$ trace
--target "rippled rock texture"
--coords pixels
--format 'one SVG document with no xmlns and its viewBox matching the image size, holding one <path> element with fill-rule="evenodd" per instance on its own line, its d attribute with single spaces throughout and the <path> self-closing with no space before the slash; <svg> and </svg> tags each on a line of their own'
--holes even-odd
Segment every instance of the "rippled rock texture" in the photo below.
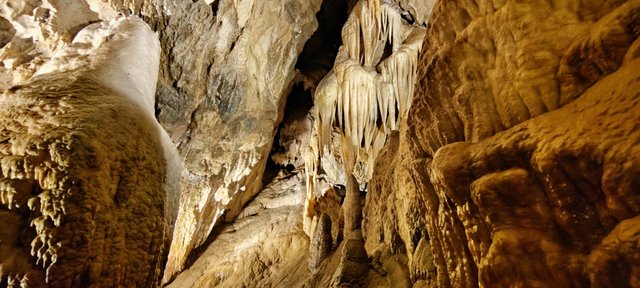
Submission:
<svg viewBox="0 0 640 288">
<path fill-rule="evenodd" d="M 639 1 L 440 1 L 433 12 L 421 60 L 420 78 L 406 129 L 400 132 L 397 146 L 390 145 L 378 160 L 374 179 L 367 196 L 364 227 L 368 250 L 406 249 L 412 282 L 442 287 L 511 286 L 579 287 L 589 285 L 600 287 L 638 286 L 637 235 L 639 154 L 640 68 L 637 45 L 640 34 Z"/>
<path fill-rule="evenodd" d="M 164 221 L 165 197 L 163 185 L 165 174 L 163 152 L 153 122 L 140 117 L 141 109 L 136 109 L 90 78 L 60 75 L 65 78 L 46 77 L 14 92 L 9 92 L 2 96 L 0 117 L 2 125 L 0 151 L 2 170 L 0 186 L 0 240 L 0 286 L 19 287 L 48 287 L 64 287 L 93 285 L 118 286 L 152 286 L 159 282 L 162 268 L 162 258 L 166 251 Z M 47 91 L 31 88 L 35 85 L 48 85 Z"/>
<path fill-rule="evenodd" d="M 64 51 L 69 55 L 91 51 L 89 58 L 77 57 L 71 63 L 63 56 L 51 60 L 29 81 L 5 91 L 0 97 L 0 287 L 84 287 L 97 285 L 139 287 L 155 286 L 160 283 L 170 228 L 177 195 L 173 184 L 176 180 L 170 156 L 178 153 L 152 114 L 160 46 L 156 36 L 143 21 L 135 17 L 120 17 L 104 25 L 100 23 L 87 27 L 79 37 L 86 40 Z M 132 73 L 143 76 L 124 79 L 118 76 Z"/>
</svg>

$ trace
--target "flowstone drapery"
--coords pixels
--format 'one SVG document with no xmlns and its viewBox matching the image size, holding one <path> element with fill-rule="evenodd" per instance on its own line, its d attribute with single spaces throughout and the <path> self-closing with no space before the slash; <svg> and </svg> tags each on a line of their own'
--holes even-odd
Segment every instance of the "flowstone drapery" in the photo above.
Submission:
<svg viewBox="0 0 640 288">
<path fill-rule="evenodd" d="M 342 32 L 343 45 L 338 52 L 334 67 L 319 84 L 315 93 L 313 114 L 315 119 L 314 131 L 306 158 L 307 186 L 307 207 L 305 217 L 305 229 L 309 232 L 313 230 L 312 223 L 315 213 L 315 200 L 325 193 L 318 188 L 320 171 L 337 168 L 333 163 L 343 162 L 345 174 L 347 191 L 343 205 L 344 225 L 345 236 L 359 227 L 360 214 L 359 187 L 364 187 L 371 178 L 373 165 L 377 155 L 385 144 L 388 136 L 393 130 L 397 130 L 401 121 L 406 117 L 411 101 L 416 72 L 418 55 L 424 34 L 424 28 L 408 24 L 402 17 L 401 7 L 386 1 L 360 1 L 354 8 Z"/>
<path fill-rule="evenodd" d="M 155 287 L 160 284 L 164 259 L 170 239 L 171 224 L 175 218 L 179 196 L 179 180 L 182 163 L 174 144 L 154 117 L 154 103 L 160 55 L 160 43 L 156 35 L 145 22 L 134 16 L 120 16 L 111 20 L 88 25 L 75 36 L 73 42 L 60 48 L 31 78 L 0 94 L 0 287 Z"/>
</svg>

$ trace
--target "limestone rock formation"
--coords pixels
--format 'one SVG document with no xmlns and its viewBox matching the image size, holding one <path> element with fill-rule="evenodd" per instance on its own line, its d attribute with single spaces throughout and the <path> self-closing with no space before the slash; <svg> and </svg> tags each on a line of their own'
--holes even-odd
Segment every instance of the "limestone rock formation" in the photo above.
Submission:
<svg viewBox="0 0 640 288">
<path fill-rule="evenodd" d="M 170 276 L 181 270 L 191 250 L 204 243 L 217 222 L 234 219 L 244 204 L 261 189 L 261 180 L 277 127 L 282 118 L 286 95 L 295 76 L 294 64 L 306 41 L 316 28 L 315 14 L 320 6 L 320 1 L 289 0 L 285 1 L 219 1 L 209 6 L 200 1 L 179 4 L 165 22 L 158 22 L 161 40 L 165 43 L 158 95 L 158 118 L 176 141 L 185 160 L 187 176 L 184 180 L 183 197 L 166 274 Z"/>
<path fill-rule="evenodd" d="M 638 148 L 640 133 L 636 125 L 627 125 L 638 121 L 640 78 L 640 59 L 624 66 L 618 71 L 602 79 L 573 102 L 557 110 L 523 123 L 476 144 L 448 144 L 436 153 L 431 166 L 431 180 L 440 199 L 449 199 L 458 209 L 456 217 L 464 230 L 468 251 L 465 257 L 477 265 L 479 283 L 492 283 L 532 285 L 546 285 L 560 287 L 592 285 L 614 286 L 620 281 L 626 282 L 633 280 L 638 262 L 623 260 L 616 263 L 626 263 L 627 270 L 610 271 L 600 265 L 609 265 L 610 260 L 585 265 L 593 250 L 601 244 L 607 246 L 610 240 L 604 239 L 609 233 L 624 234 L 638 228 L 620 222 L 635 217 L 639 212 L 634 187 L 638 181 L 635 171 L 640 168 Z M 617 236 L 628 241 L 639 241 L 633 237 Z M 625 173 L 619 173 L 618 167 L 625 167 Z"/>
<path fill-rule="evenodd" d="M 372 176 L 374 161 L 386 143 L 387 137 L 405 121 L 413 93 L 419 51 L 424 34 L 422 27 L 410 24 L 401 17 L 402 10 L 397 4 L 389 2 L 360 1 L 354 7 L 342 31 L 343 45 L 338 52 L 334 67 L 319 84 L 314 96 L 314 128 L 305 162 L 308 189 L 305 216 L 305 229 L 310 234 L 316 234 L 318 219 L 325 211 L 316 208 L 316 202 L 325 196 L 327 189 L 322 189 L 325 183 L 332 185 L 342 184 L 346 185 L 346 194 L 342 204 L 341 219 L 344 235 L 350 239 L 351 233 L 359 230 L 362 217 L 360 195 L 360 188 L 365 187 Z M 338 172 L 320 172 L 340 169 L 346 180 L 342 183 L 331 182 L 339 177 L 323 177 Z M 320 175 L 325 179 L 319 180 Z"/>
<path fill-rule="evenodd" d="M 305 191 L 303 178 L 301 174 L 278 177 L 245 207 L 234 223 L 225 225 L 217 232 L 213 241 L 191 267 L 177 277 L 169 287 L 236 287 L 240 286 L 255 287 L 265 286 L 292 287 L 300 287 L 309 276 L 309 272 L 307 266 L 309 239 L 302 229 L 302 213 Z"/>
<path fill-rule="evenodd" d="M 169 151 L 178 152 L 153 116 L 153 107 L 160 49 L 157 37 L 142 20 L 134 17 L 120 17 L 109 22 L 90 25 L 80 32 L 72 44 L 42 67 L 32 79 L 10 89 L 0 96 L 0 221 L 3 230 L 0 239 L 0 287 L 75 287 L 95 285 L 114 286 L 153 286 L 160 283 L 169 230 L 168 223 L 176 216 L 169 214 L 178 196 L 171 176 L 177 169 Z M 122 75 L 137 75 L 123 79 Z"/>
<path fill-rule="evenodd" d="M 630 244 L 612 244 L 612 235 L 623 235 L 624 243 L 634 243 L 632 219 L 638 215 L 634 207 L 637 158 L 638 65 L 635 44 L 639 36 L 638 1 L 537 1 L 531 2 L 439 1 L 432 15 L 421 58 L 420 79 L 406 129 L 400 130 L 398 147 L 389 146 L 379 159 L 364 211 L 364 223 L 368 249 L 406 249 L 412 282 L 443 287 L 471 287 L 479 285 L 568 287 L 590 285 L 604 287 L 637 285 L 633 260 L 612 250 L 629 251 Z M 601 258 L 605 248 L 610 258 Z"/>
<path fill-rule="evenodd" d="M 0 0 L 0 155 L 0 286 L 83 286 L 99 283 L 104 286 L 239 287 L 640 287 L 640 93 L 640 1 L 517 0 L 311 0 L 180 0 Z M 137 48 L 157 45 L 145 40 L 100 54 L 95 48 L 122 38 L 108 27 L 125 18 L 119 14 L 140 16 L 161 40 L 148 72 L 124 60 L 149 58 Z"/>
<path fill-rule="evenodd" d="M 257 193 L 262 184 L 260 179 L 267 161 L 273 137 L 282 115 L 286 95 L 295 75 L 294 65 L 306 41 L 316 29 L 315 13 L 320 7 L 320 1 L 215 1 L 209 5 L 201 1 L 144 1 L 130 0 L 105 2 L 92 0 L 58 1 L 25 1 L 5 0 L 0 7 L 2 15 L 16 30 L 12 39 L 0 54 L 4 69 L 0 73 L 4 89 L 28 80 L 42 64 L 52 57 L 57 49 L 67 45 L 80 28 L 99 19 L 109 20 L 119 13 L 140 15 L 158 32 L 162 45 L 160 71 L 155 113 L 178 146 L 185 164 L 182 205 L 168 267 L 169 275 L 175 275 L 185 262 L 192 249 L 203 243 L 216 223 L 234 218 L 245 203 Z"/>
</svg>

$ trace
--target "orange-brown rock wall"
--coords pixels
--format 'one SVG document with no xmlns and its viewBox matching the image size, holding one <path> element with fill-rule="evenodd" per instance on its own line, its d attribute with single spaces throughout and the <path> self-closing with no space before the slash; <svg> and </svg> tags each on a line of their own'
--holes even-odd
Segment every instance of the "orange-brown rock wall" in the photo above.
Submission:
<svg viewBox="0 0 640 288">
<path fill-rule="evenodd" d="M 383 220 L 365 221 L 364 228 L 368 252 L 404 245 L 412 279 L 415 283 L 442 287 L 497 286 L 501 287 L 522 286 L 568 287 L 590 285 L 600 287 L 638 286 L 638 223 L 640 191 L 640 63 L 637 59 L 640 30 L 640 1 L 439 1 L 434 8 L 421 58 L 420 78 L 406 127 L 401 130 L 397 146 L 390 145 L 378 160 L 375 176 L 369 187 L 364 219 L 379 218 Z M 384 212 L 380 207 L 382 202 L 389 203 Z"/>
</svg>

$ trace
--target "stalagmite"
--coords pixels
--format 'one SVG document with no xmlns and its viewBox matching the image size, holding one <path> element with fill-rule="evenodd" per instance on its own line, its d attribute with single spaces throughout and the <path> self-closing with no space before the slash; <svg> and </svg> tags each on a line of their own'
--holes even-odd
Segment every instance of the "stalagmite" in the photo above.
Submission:
<svg viewBox="0 0 640 288">
<path fill-rule="evenodd" d="M 344 166 L 346 177 L 346 194 L 343 206 L 345 235 L 357 230 L 360 225 L 360 187 L 365 187 L 372 175 L 373 162 L 385 144 L 388 135 L 399 128 L 399 124 L 405 119 L 411 102 L 416 73 L 418 56 L 424 34 L 424 29 L 404 23 L 400 15 L 402 9 L 394 4 L 386 1 L 360 1 L 354 8 L 342 32 L 343 44 L 338 53 L 334 67 L 318 86 L 315 93 L 314 123 L 314 137 L 305 159 L 307 175 L 307 206 L 305 218 L 307 227 L 313 222 L 315 197 L 321 196 L 323 191 L 317 191 L 319 168 L 324 168 L 322 158 L 339 156 Z M 334 130 L 338 132 L 341 148 L 333 147 Z M 308 232 L 311 228 L 305 227 Z"/>
</svg>

